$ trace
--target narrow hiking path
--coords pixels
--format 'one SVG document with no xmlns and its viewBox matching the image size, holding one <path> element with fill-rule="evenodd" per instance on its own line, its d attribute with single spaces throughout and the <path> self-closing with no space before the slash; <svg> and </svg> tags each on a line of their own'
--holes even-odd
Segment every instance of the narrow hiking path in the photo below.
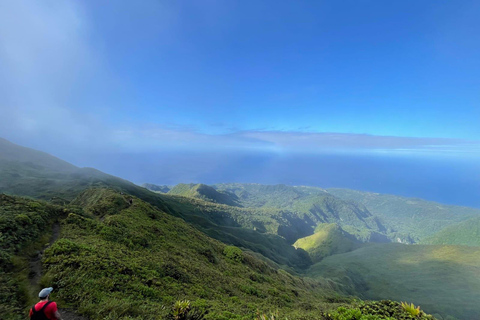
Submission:
<svg viewBox="0 0 480 320">
<path fill-rule="evenodd" d="M 34 257 L 30 259 L 30 284 L 32 288 L 39 288 L 39 283 L 41 278 L 43 274 L 43 270 L 41 260 L 45 250 L 51 246 L 58 238 L 60 234 L 60 225 L 57 221 L 52 227 L 52 235 L 48 243 L 44 247 L 40 252 L 39 250 Z"/>
<path fill-rule="evenodd" d="M 36 288 L 36 291 L 40 290 L 39 283 L 40 285 L 40 280 L 43 274 L 43 268 L 41 260 L 43 256 L 45 250 L 49 248 L 58 238 L 60 234 L 60 223 L 56 222 L 52 227 L 52 235 L 48 243 L 44 247 L 44 248 L 32 257 L 29 262 L 30 270 L 30 282 L 31 288 Z M 63 320 L 88 320 L 88 319 L 75 313 L 71 308 L 59 308 L 59 312 Z"/>
</svg>

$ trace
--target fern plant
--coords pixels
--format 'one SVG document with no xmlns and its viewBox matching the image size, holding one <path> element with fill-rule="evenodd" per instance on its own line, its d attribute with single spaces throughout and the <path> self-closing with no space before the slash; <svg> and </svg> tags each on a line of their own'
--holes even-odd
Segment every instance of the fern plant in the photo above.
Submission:
<svg viewBox="0 0 480 320">
<path fill-rule="evenodd" d="M 420 306 L 415 307 L 415 306 L 413 303 L 409 304 L 406 302 L 401 302 L 401 305 L 403 309 L 411 315 L 413 316 L 417 316 L 420 312 Z"/>
<path fill-rule="evenodd" d="M 178 300 L 180 301 L 176 301 L 172 308 L 171 317 L 174 320 L 203 320 L 206 312 L 202 312 L 195 308 L 192 308 L 189 300 Z"/>
</svg>

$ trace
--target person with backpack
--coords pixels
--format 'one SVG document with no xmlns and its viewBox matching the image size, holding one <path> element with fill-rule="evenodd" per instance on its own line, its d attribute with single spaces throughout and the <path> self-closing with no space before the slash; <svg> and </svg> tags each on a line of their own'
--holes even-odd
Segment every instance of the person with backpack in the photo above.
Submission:
<svg viewBox="0 0 480 320">
<path fill-rule="evenodd" d="M 62 319 L 58 311 L 57 305 L 54 301 L 49 301 L 49 295 L 53 290 L 52 286 L 48 288 L 45 288 L 40 291 L 39 294 L 40 301 L 31 308 L 29 314 L 31 320 L 62 320 Z"/>
</svg>

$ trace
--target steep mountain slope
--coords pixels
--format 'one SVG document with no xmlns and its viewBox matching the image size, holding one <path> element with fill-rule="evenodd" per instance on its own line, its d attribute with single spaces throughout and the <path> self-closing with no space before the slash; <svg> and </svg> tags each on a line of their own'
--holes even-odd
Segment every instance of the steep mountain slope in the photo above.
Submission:
<svg viewBox="0 0 480 320">
<path fill-rule="evenodd" d="M 167 195 L 162 195 L 162 199 L 172 212 L 178 213 L 178 216 L 212 237 L 225 243 L 231 244 L 252 250 L 279 264 L 300 269 L 304 269 L 310 265 L 311 261 L 307 254 L 301 249 L 296 249 L 291 245 L 299 235 L 304 236 L 311 233 L 312 228 L 301 221 L 297 224 L 292 222 L 298 219 L 278 210 L 264 210 L 233 207 L 221 204 L 217 204 L 190 197 Z"/>
<path fill-rule="evenodd" d="M 476 246 L 480 246 L 480 216 L 469 219 L 453 225 L 451 225 L 429 237 L 428 237 L 421 242 L 423 244 L 452 245 L 459 245 Z"/>
<path fill-rule="evenodd" d="M 342 199 L 349 201 L 354 201 L 363 205 L 385 225 L 391 228 L 393 237 L 399 242 L 409 242 L 409 238 L 417 242 L 439 231 L 448 226 L 473 217 L 480 215 L 480 210 L 471 208 L 447 205 L 415 198 L 408 198 L 391 195 L 366 192 L 344 189 L 327 189 L 328 192 Z"/>
<path fill-rule="evenodd" d="M 331 255 L 348 252 L 360 247 L 361 243 L 353 236 L 349 234 L 336 224 L 319 224 L 315 230 L 314 234 L 307 237 L 298 239 L 294 244 L 294 247 L 304 249 L 309 255 L 313 263 L 316 263 L 320 261 L 324 258 Z"/>
<path fill-rule="evenodd" d="M 480 272 L 480 247 L 454 246 L 408 245 L 392 244 L 373 244 L 347 253 L 330 256 L 311 267 L 308 274 L 313 277 L 319 276 L 326 277 L 344 284 L 344 290 L 367 299 L 391 299 L 401 301 L 414 301 L 428 312 L 433 314 L 437 313 L 443 316 L 452 315 L 461 319 L 476 319 L 480 313 L 480 280 L 478 276 Z"/>
</svg>

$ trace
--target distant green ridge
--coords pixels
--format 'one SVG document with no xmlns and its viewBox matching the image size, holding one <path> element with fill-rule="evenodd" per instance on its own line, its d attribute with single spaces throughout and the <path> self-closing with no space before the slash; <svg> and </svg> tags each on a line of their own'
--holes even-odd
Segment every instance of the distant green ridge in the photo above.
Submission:
<svg viewBox="0 0 480 320">
<path fill-rule="evenodd" d="M 220 192 L 216 190 L 212 187 L 204 184 L 178 184 L 168 191 L 168 194 L 185 196 L 190 197 L 198 198 L 207 201 L 234 206 L 238 206 L 238 203 L 234 194 L 228 194 L 225 192 Z"/>
<path fill-rule="evenodd" d="M 385 234 L 386 229 L 378 219 L 372 215 L 366 207 L 352 201 L 346 201 L 330 194 L 323 189 L 315 187 L 298 186 L 247 184 L 233 183 L 231 184 L 220 184 L 214 185 L 215 189 L 237 195 L 238 203 L 244 207 L 261 208 L 273 208 L 289 212 L 304 221 L 307 221 L 315 226 L 322 223 L 336 223 L 360 240 L 364 242 L 372 241 L 381 242 L 390 242 Z"/>
<path fill-rule="evenodd" d="M 141 185 L 141 186 L 148 189 L 149 190 L 156 192 L 166 193 L 171 189 L 169 186 L 165 185 L 158 185 L 149 183 L 145 183 Z"/>
<path fill-rule="evenodd" d="M 351 251 L 359 247 L 360 243 L 355 237 L 342 230 L 342 228 L 336 224 L 319 224 L 315 230 L 314 234 L 304 238 L 299 239 L 294 243 L 294 247 L 305 249 L 314 263 L 321 261 L 324 258 L 333 254 L 343 253 Z"/>
<path fill-rule="evenodd" d="M 457 245 L 476 246 L 480 246 L 480 216 L 479 216 L 447 227 L 422 241 L 423 244 Z"/>
<path fill-rule="evenodd" d="M 345 189 L 339 189 L 333 188 L 326 191 L 341 199 L 358 203 L 364 206 L 386 226 L 393 242 L 400 242 L 404 243 L 419 242 L 448 226 L 480 215 L 480 209 L 448 205 L 443 204 L 416 198 L 410 198 L 392 195 L 367 192 Z"/>
</svg>

